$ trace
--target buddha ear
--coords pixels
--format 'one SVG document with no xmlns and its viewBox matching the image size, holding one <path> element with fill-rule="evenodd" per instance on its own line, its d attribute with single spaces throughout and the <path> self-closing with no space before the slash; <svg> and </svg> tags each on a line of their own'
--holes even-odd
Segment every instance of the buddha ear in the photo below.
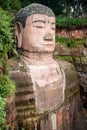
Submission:
<svg viewBox="0 0 87 130">
<path fill-rule="evenodd" d="M 15 27 L 15 33 L 17 40 L 18 44 L 17 42 L 17 47 L 20 48 L 21 48 L 22 44 L 22 36 L 23 30 L 23 26 L 20 22 L 16 22 Z"/>
</svg>

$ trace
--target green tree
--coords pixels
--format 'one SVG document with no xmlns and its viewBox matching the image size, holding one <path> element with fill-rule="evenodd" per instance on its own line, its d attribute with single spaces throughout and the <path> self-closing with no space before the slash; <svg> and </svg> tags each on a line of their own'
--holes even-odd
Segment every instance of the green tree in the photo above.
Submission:
<svg viewBox="0 0 87 130">
<path fill-rule="evenodd" d="M 15 10 L 19 10 L 21 8 L 21 4 L 20 0 L 7 0 L 3 1 L 5 0 L 0 0 L 0 5 L 3 9 L 11 12 L 11 11 Z"/>
<path fill-rule="evenodd" d="M 5 108 L 6 102 L 5 98 L 7 98 L 12 95 L 13 95 L 15 90 L 15 86 L 13 82 L 9 79 L 7 71 L 7 53 L 13 49 L 13 44 L 14 42 L 12 34 L 12 17 L 7 13 L 9 12 L 4 11 L 0 6 L 0 130 L 4 130 L 3 129 L 7 130 L 7 126 L 4 124 L 6 120 L 6 115 Z"/>
<path fill-rule="evenodd" d="M 5 57 L 9 50 L 12 50 L 12 46 L 14 41 L 13 39 L 12 30 L 12 26 L 11 28 L 12 24 L 12 16 L 9 15 L 8 12 L 4 11 L 0 6 L 0 58 L 5 58 Z"/>
<path fill-rule="evenodd" d="M 52 8 L 54 12 L 57 16 L 61 16 L 72 17 L 70 16 L 75 17 L 77 17 L 82 16 L 87 17 L 87 0 L 0 0 L 0 4 L 3 9 L 8 10 L 11 12 L 18 10 L 23 7 L 27 6 L 29 4 L 34 3 L 38 3 L 43 4 L 51 8 L 51 10 Z"/>
</svg>

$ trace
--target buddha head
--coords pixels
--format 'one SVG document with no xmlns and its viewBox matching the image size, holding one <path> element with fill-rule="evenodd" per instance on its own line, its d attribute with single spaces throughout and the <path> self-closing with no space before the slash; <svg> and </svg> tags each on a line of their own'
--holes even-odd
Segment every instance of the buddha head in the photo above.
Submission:
<svg viewBox="0 0 87 130">
<path fill-rule="evenodd" d="M 55 45 L 55 16 L 52 10 L 49 8 L 43 5 L 35 3 L 34 3 L 27 6 L 19 11 L 16 16 L 15 19 L 15 31 L 18 43 L 17 43 L 18 48 L 22 48 L 21 49 L 30 53 L 45 53 L 43 52 L 52 53 L 54 51 Z"/>
</svg>

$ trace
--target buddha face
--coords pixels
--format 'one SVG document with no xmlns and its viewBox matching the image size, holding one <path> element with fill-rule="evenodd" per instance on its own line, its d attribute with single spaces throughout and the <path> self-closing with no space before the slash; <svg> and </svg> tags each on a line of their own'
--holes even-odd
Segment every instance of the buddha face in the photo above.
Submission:
<svg viewBox="0 0 87 130">
<path fill-rule="evenodd" d="M 21 36 L 21 48 L 31 53 L 34 52 L 53 52 L 55 47 L 55 17 L 50 17 L 46 15 L 40 14 L 34 14 L 29 16 L 28 16 L 26 20 L 26 24 L 22 31 Z"/>
</svg>

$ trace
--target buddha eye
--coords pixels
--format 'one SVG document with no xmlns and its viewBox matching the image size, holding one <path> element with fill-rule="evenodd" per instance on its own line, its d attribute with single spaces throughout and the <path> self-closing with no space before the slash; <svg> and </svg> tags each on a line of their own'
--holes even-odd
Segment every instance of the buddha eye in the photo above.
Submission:
<svg viewBox="0 0 87 130">
<path fill-rule="evenodd" d="M 54 21 L 51 25 L 51 29 L 54 30 L 55 30 L 55 25 Z"/>
<path fill-rule="evenodd" d="M 51 27 L 52 30 L 55 30 L 55 27 Z"/>
<path fill-rule="evenodd" d="M 44 25 L 33 25 L 33 27 L 38 28 L 44 28 L 46 26 Z"/>
<path fill-rule="evenodd" d="M 37 28 L 43 28 L 43 26 L 34 26 Z"/>
<path fill-rule="evenodd" d="M 34 21 L 33 23 L 33 27 L 40 28 L 44 28 L 45 27 L 45 23 L 42 21 Z"/>
</svg>

